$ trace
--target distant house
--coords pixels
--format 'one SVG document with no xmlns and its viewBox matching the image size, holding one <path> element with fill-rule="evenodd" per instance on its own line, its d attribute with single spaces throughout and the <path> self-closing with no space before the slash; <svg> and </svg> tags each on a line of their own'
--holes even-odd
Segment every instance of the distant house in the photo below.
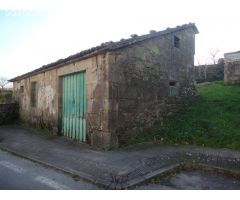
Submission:
<svg viewBox="0 0 240 200">
<path fill-rule="evenodd" d="M 224 56 L 225 63 L 224 68 L 224 83 L 227 84 L 233 84 L 240 83 L 240 51 L 236 51 L 238 52 L 225 53 Z"/>
<path fill-rule="evenodd" d="M 20 115 L 23 121 L 51 130 L 53 134 L 61 135 L 96 146 L 116 145 L 124 142 L 165 117 L 179 110 L 185 102 L 195 95 L 194 78 L 195 35 L 198 31 L 195 25 L 191 23 L 160 31 L 152 31 L 148 34 L 140 36 L 133 35 L 128 39 L 123 39 L 117 42 L 107 42 L 95 47 L 49 64 L 30 72 L 11 79 L 14 85 L 14 98 L 20 103 Z"/>
</svg>

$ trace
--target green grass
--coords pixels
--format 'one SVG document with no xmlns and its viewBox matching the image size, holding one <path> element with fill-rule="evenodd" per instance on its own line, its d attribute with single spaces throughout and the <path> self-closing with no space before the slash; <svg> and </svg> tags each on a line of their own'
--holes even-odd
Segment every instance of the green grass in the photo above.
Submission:
<svg viewBox="0 0 240 200">
<path fill-rule="evenodd" d="M 227 86 L 222 83 L 224 82 L 215 82 L 211 84 L 199 87 L 199 95 L 193 103 L 183 111 L 168 119 L 164 122 L 163 126 L 158 126 L 137 136 L 137 137 L 129 141 L 128 144 L 133 144 L 142 142 L 151 141 L 163 144 L 185 145 L 187 144 L 223 148 L 227 148 L 240 149 L 240 85 L 235 85 Z"/>
</svg>

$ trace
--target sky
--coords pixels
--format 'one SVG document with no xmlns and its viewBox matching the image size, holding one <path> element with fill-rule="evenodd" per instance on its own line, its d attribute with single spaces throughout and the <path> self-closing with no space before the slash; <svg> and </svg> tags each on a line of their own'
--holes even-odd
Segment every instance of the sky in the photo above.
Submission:
<svg viewBox="0 0 240 200">
<path fill-rule="evenodd" d="M 131 34 L 145 34 L 152 30 L 160 31 L 169 27 L 173 27 L 191 22 L 196 24 L 200 32 L 196 36 L 195 65 L 212 63 L 210 53 L 218 51 L 217 58 L 222 57 L 224 53 L 240 50 L 240 28 L 239 24 L 240 14 L 238 1 L 232 0 L 205 1 L 175 0 L 97 0 L 84 0 L 75 1 L 71 0 L 63 1 L 37 1 L 23 0 L 19 1 L 15 0 L 0 0 L 0 77 L 5 77 L 9 79 L 35 69 L 44 65 L 108 41 L 117 41 L 123 38 L 129 38 Z"/>
</svg>

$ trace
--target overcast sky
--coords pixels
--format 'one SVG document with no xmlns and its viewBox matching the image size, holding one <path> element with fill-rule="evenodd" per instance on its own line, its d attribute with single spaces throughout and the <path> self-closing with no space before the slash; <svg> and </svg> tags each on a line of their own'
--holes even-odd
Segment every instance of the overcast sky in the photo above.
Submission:
<svg viewBox="0 0 240 200">
<path fill-rule="evenodd" d="M 163 0 L 97 0 L 73 1 L 69 0 L 65 1 L 18 1 L 16 0 L 0 1 L 0 75 L 9 78 L 19 75 L 49 63 L 76 53 L 85 49 L 95 46 L 107 41 L 116 41 L 122 38 L 128 38 L 131 34 L 135 33 L 139 35 L 148 33 L 150 29 L 159 31 L 169 27 L 173 27 L 191 22 L 195 23 L 198 28 L 200 33 L 196 36 L 196 45 L 195 64 L 204 64 L 210 62 L 209 57 L 211 51 L 219 50 L 218 58 L 226 52 L 236 51 L 240 50 L 240 14 L 238 1 L 231 0 L 225 1 L 217 1 Z M 27 9 L 32 12 L 26 13 Z"/>
</svg>

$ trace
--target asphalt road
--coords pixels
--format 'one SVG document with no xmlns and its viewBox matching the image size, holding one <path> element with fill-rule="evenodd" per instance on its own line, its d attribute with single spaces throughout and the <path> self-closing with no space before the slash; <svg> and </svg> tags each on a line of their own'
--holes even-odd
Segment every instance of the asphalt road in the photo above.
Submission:
<svg viewBox="0 0 240 200">
<path fill-rule="evenodd" d="M 39 164 L 33 162 L 0 150 L 0 190 L 94 190 L 103 189 L 91 183 L 81 180 L 77 180 L 70 176 L 54 169 L 45 167 Z M 132 189 L 143 190 L 153 190 L 186 189 L 220 189 L 222 190 L 227 189 L 231 189 L 240 190 L 240 180 L 229 176 L 212 172 L 201 171 L 197 170 L 198 171 L 182 172 L 178 173 L 173 176 L 168 177 L 158 183 L 152 184 L 143 184 L 135 187 Z"/>
<path fill-rule="evenodd" d="M 138 186 L 134 189 L 143 190 L 184 190 L 235 190 L 239 190 L 240 188 L 240 180 L 231 176 L 229 176 L 225 174 L 221 174 L 214 172 L 197 170 L 194 170 L 190 171 L 183 171 L 172 175 L 163 179 L 157 183 L 153 184 L 153 183 L 146 184 L 144 185 Z"/>
<path fill-rule="evenodd" d="M 49 168 L 43 166 L 25 159 L 15 156 L 6 152 L 0 151 L 0 190 L 80 190 L 101 189 L 98 186 L 82 180 L 74 180 L 71 176 Z"/>
</svg>

